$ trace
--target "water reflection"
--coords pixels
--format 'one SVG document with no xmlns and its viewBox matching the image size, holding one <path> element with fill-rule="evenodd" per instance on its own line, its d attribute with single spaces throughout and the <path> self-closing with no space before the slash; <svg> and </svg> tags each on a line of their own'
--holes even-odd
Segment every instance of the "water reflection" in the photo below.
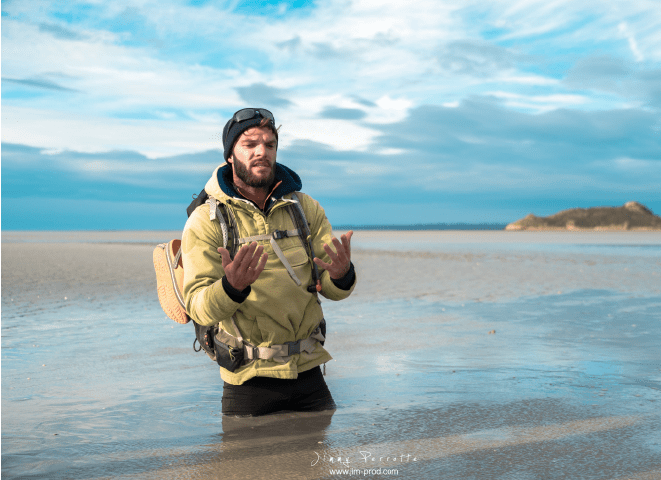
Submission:
<svg viewBox="0 0 661 480">
<path fill-rule="evenodd" d="M 222 423 L 223 433 L 216 436 L 217 443 L 209 445 L 203 462 L 190 469 L 189 478 L 203 479 L 210 478 L 239 479 L 263 478 L 271 472 L 277 472 L 277 477 L 294 479 L 301 478 L 315 478 L 319 473 L 321 466 L 313 465 L 317 456 L 315 452 L 323 450 L 326 436 L 326 431 L 330 424 L 335 410 L 310 413 L 282 413 L 257 417 L 239 417 L 223 416 Z"/>
</svg>

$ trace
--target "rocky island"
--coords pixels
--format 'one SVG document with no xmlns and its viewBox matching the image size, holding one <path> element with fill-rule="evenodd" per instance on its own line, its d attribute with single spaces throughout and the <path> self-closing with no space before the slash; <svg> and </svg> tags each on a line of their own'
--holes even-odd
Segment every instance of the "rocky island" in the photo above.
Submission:
<svg viewBox="0 0 661 480">
<path fill-rule="evenodd" d="M 630 230 L 661 230 L 661 218 L 643 205 L 631 200 L 620 207 L 608 207 L 580 208 L 565 210 L 547 217 L 537 217 L 532 213 L 521 219 L 507 225 L 505 230 L 587 230 L 608 231 L 613 230 L 617 231 Z"/>
</svg>

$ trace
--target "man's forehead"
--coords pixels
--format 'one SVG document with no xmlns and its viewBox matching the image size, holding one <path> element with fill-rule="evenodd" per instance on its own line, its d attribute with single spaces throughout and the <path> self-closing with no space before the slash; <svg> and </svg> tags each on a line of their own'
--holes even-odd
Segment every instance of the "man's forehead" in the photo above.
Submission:
<svg viewBox="0 0 661 480">
<path fill-rule="evenodd" d="M 275 135 L 271 129 L 267 127 L 254 127 L 244 131 L 240 138 L 242 140 L 258 140 L 265 136 L 267 140 L 271 138 L 275 139 Z"/>
</svg>

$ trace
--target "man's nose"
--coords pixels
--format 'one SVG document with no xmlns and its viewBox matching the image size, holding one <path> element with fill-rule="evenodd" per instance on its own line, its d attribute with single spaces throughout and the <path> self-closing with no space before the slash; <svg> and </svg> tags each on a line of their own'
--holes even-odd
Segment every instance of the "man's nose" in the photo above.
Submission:
<svg viewBox="0 0 661 480">
<path fill-rule="evenodd" d="M 255 147 L 255 156 L 263 157 L 266 153 L 266 148 L 265 144 L 261 143 Z"/>
</svg>

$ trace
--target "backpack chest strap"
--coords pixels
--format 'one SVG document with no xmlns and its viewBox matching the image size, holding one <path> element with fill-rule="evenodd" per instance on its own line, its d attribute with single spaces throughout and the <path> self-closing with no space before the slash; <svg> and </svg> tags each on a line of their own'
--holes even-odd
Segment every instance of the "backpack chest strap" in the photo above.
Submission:
<svg viewBox="0 0 661 480">
<path fill-rule="evenodd" d="M 270 240 L 270 243 L 274 251 L 286 269 L 291 278 L 299 287 L 303 284 L 298 278 L 279 245 L 277 244 L 276 239 L 298 236 L 300 231 L 297 228 L 292 230 L 276 230 L 271 234 L 250 236 L 238 239 L 238 245 L 246 244 L 255 241 Z"/>
<path fill-rule="evenodd" d="M 254 241 L 266 240 L 273 239 L 278 239 L 297 236 L 299 235 L 299 229 L 294 229 L 292 230 L 276 230 L 271 234 L 257 235 L 238 239 L 238 244 L 245 244 Z"/>
</svg>

